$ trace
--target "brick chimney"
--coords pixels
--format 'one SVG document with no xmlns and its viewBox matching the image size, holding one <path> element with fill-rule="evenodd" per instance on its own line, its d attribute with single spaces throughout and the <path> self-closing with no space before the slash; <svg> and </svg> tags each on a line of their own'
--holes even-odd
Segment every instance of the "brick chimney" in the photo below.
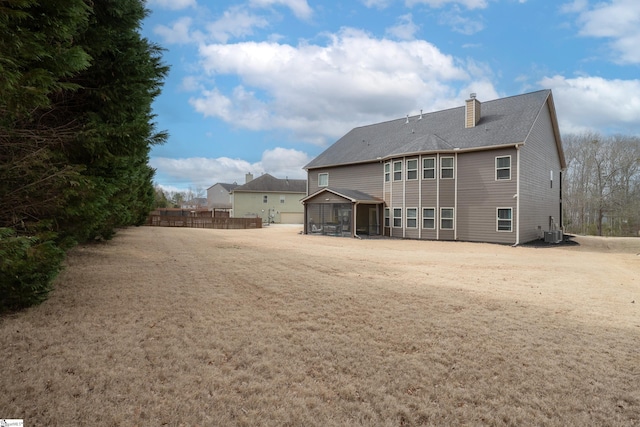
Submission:
<svg viewBox="0 0 640 427">
<path fill-rule="evenodd" d="M 470 93 L 470 99 L 466 100 L 465 111 L 465 128 L 471 128 L 476 126 L 479 121 L 481 117 L 481 103 L 476 98 L 476 93 Z"/>
</svg>

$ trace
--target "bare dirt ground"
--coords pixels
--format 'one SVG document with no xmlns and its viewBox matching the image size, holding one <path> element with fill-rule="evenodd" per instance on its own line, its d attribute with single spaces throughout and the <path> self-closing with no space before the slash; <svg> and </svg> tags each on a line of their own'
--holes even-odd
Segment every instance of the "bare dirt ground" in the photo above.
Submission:
<svg viewBox="0 0 640 427">
<path fill-rule="evenodd" d="M 72 251 L 48 301 L 37 307 L 0 318 L 1 371 L 0 418 L 22 418 L 29 426 L 373 426 L 453 425 L 640 426 L 640 239 L 575 238 L 576 245 L 545 247 L 514 247 L 486 244 L 378 239 L 366 240 L 301 235 L 298 227 L 272 227 L 256 230 L 214 230 L 141 227 L 121 230 L 112 242 L 80 246 Z"/>
</svg>

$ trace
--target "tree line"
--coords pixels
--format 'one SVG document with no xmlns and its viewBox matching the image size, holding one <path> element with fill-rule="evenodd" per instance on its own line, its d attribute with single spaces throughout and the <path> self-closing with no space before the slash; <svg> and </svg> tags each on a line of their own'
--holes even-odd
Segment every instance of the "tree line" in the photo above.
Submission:
<svg viewBox="0 0 640 427">
<path fill-rule="evenodd" d="M 28 306 L 46 299 L 53 279 L 60 270 L 66 251 L 79 242 L 111 238 L 118 227 L 143 223 L 154 202 L 153 169 L 148 166 L 150 148 L 165 141 L 167 133 L 155 130 L 151 105 L 160 90 L 168 69 L 162 62 L 162 49 L 141 36 L 140 25 L 147 13 L 142 0 L 5 0 L 0 2 L 0 312 Z"/>
<path fill-rule="evenodd" d="M 639 236 L 640 226 L 640 137 L 619 135 L 607 136 L 592 132 L 563 136 L 563 142 L 567 166 L 563 179 L 563 219 L 565 230 L 570 233 L 599 235 L 600 236 Z"/>
</svg>

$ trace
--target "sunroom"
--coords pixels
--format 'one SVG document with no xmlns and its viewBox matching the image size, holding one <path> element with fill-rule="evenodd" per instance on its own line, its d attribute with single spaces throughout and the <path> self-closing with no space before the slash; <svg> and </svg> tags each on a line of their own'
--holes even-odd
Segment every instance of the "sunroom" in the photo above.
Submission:
<svg viewBox="0 0 640 427">
<path fill-rule="evenodd" d="M 381 222 L 383 201 L 360 191 L 344 189 L 324 188 L 303 199 L 305 217 L 304 230 L 305 234 L 328 235 L 333 236 L 350 237 L 376 236 L 381 234 Z"/>
</svg>

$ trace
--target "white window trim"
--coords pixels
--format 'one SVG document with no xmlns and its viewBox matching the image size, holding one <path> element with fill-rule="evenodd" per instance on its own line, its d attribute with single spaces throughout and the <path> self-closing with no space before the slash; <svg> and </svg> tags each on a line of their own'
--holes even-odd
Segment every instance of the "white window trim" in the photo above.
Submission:
<svg viewBox="0 0 640 427">
<path fill-rule="evenodd" d="M 408 181 L 412 181 L 420 179 L 418 173 L 419 169 L 419 158 L 412 158 L 406 160 L 406 180 Z M 413 169 L 409 169 L 409 162 L 411 161 L 415 161 L 416 165 L 417 166 Z M 409 178 L 409 171 L 415 171 L 416 178 Z"/>
<path fill-rule="evenodd" d="M 435 230 L 436 228 L 437 221 L 436 208 L 432 207 L 423 207 L 422 210 L 422 228 L 426 230 Z M 429 228 L 428 227 L 424 227 L 424 220 L 427 219 L 433 219 L 433 227 Z M 433 210 L 433 218 L 428 218 L 424 216 L 424 210 L 429 209 Z"/>
<path fill-rule="evenodd" d="M 384 183 L 391 182 L 391 172 L 392 166 L 391 162 L 386 162 L 384 165 Z M 388 170 L 387 172 L 387 168 L 388 166 Z"/>
<path fill-rule="evenodd" d="M 513 231 L 513 208 L 511 207 L 497 207 L 496 210 L 496 232 L 505 233 L 512 233 Z M 499 218 L 499 210 L 510 210 L 511 212 L 511 219 L 507 220 Z M 510 230 L 500 230 L 499 227 L 499 221 L 509 221 L 510 223 Z"/>
<path fill-rule="evenodd" d="M 441 157 L 440 158 L 440 179 L 454 179 L 455 177 L 455 157 L 451 156 L 443 156 Z M 446 159 L 452 159 L 452 166 L 450 167 L 444 167 L 443 164 L 443 160 Z M 446 178 L 442 176 L 442 172 L 446 169 L 447 170 L 451 170 L 452 172 L 452 176 L 450 177 L 446 177 Z"/>
<path fill-rule="evenodd" d="M 407 208 L 406 209 L 406 215 L 405 222 L 406 228 L 411 229 L 418 229 L 418 208 L 416 207 L 409 207 Z M 410 219 L 415 219 L 415 226 L 409 226 L 409 210 L 414 210 L 415 212 L 415 217 Z"/>
<path fill-rule="evenodd" d="M 441 207 L 440 210 L 440 229 L 443 230 L 454 230 L 455 228 L 455 209 L 452 207 Z M 443 210 L 450 210 L 454 213 L 453 214 L 452 218 L 444 218 L 442 214 Z M 452 227 L 450 228 L 445 228 L 441 225 L 443 220 L 448 220 L 452 221 Z"/>
<path fill-rule="evenodd" d="M 329 183 L 329 173 L 318 173 L 318 187 L 328 187 Z M 321 184 L 321 176 L 326 176 L 326 184 Z"/>
<path fill-rule="evenodd" d="M 400 161 L 395 161 L 394 160 L 392 169 L 393 177 L 393 181 L 395 182 L 402 181 L 402 163 L 404 162 Z M 398 171 L 397 172 L 395 166 L 396 164 L 400 164 L 400 170 Z M 398 179 L 396 179 L 396 173 L 399 172 L 400 174 L 400 178 Z"/>
<path fill-rule="evenodd" d="M 391 228 L 402 228 L 402 208 L 399 208 L 395 207 L 393 208 L 392 209 L 391 224 Z M 400 226 L 396 226 L 395 223 L 395 219 L 398 218 L 400 219 Z M 396 217 L 395 215 L 395 211 L 398 210 L 400 211 L 400 217 Z"/>
<path fill-rule="evenodd" d="M 435 180 L 437 177 L 436 170 L 437 172 L 437 164 L 436 157 L 423 157 L 422 160 L 422 172 L 421 179 L 426 180 Z M 429 159 L 433 160 L 433 168 L 425 168 L 424 165 L 424 160 L 427 160 L 425 159 Z M 424 178 L 424 174 L 425 170 L 433 170 L 433 178 Z"/>
<path fill-rule="evenodd" d="M 384 211 L 384 226 L 388 228 L 391 228 L 392 223 L 391 220 L 391 208 L 386 207 Z"/>
<path fill-rule="evenodd" d="M 495 181 L 510 181 L 511 179 L 512 173 L 512 166 L 511 168 L 512 162 L 511 155 L 507 155 L 505 156 L 496 156 L 495 159 Z M 498 166 L 498 159 L 500 159 L 501 158 L 509 158 L 509 167 L 507 168 L 500 168 Z M 499 179 L 498 176 L 498 170 L 500 169 L 500 170 L 507 169 L 509 170 L 509 178 Z"/>
</svg>

